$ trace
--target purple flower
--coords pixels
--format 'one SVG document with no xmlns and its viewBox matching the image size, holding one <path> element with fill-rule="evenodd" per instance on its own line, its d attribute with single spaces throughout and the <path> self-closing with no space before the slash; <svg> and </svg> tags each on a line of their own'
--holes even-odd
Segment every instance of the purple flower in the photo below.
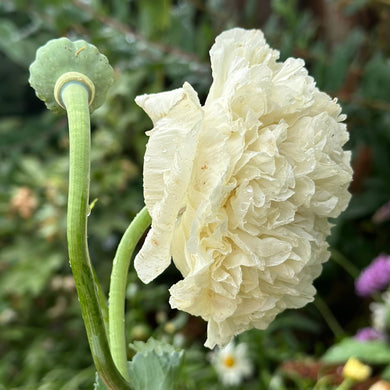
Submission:
<svg viewBox="0 0 390 390">
<path fill-rule="evenodd" d="M 356 333 L 355 338 L 356 339 L 363 342 L 365 341 L 380 340 L 386 340 L 386 335 L 379 331 L 373 328 L 369 327 L 366 327 L 361 329 Z"/>
<path fill-rule="evenodd" d="M 381 223 L 382 223 L 390 219 L 390 200 L 376 211 L 372 218 L 373 222 L 378 224 Z"/>
<path fill-rule="evenodd" d="M 390 283 L 390 256 L 382 254 L 374 259 L 370 265 L 362 271 L 359 277 L 355 282 L 355 286 L 357 294 L 361 296 L 370 296 L 376 292 L 380 291 L 386 288 Z"/>
</svg>

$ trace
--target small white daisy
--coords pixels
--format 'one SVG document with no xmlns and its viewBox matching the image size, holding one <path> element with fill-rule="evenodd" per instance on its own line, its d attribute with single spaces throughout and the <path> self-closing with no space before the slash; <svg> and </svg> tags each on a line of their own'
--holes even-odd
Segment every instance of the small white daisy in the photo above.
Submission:
<svg viewBox="0 0 390 390">
<path fill-rule="evenodd" d="M 221 382 L 225 385 L 237 385 L 241 383 L 243 379 L 250 376 L 253 371 L 253 366 L 248 357 L 247 346 L 242 343 L 235 345 L 234 343 L 230 343 L 222 349 L 217 349 L 211 353 L 211 362 L 215 369 Z"/>
<path fill-rule="evenodd" d="M 383 292 L 382 297 L 383 303 L 373 302 L 369 306 L 371 311 L 373 327 L 381 332 L 385 332 L 389 326 L 390 308 L 390 292 L 388 291 L 384 293 Z"/>
</svg>

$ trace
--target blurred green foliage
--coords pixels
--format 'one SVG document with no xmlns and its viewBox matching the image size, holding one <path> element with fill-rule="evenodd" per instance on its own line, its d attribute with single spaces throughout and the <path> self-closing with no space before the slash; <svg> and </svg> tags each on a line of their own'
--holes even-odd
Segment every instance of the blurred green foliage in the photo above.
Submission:
<svg viewBox="0 0 390 390">
<path fill-rule="evenodd" d="M 215 38 L 222 30 L 235 26 L 263 29 L 270 45 L 281 50 L 281 59 L 291 56 L 303 57 L 319 88 L 339 98 L 346 114 L 351 138 L 348 146 L 353 152 L 355 174 L 351 189 L 353 197 L 349 208 L 336 223 L 331 240 L 335 260 L 327 263 L 317 285 L 324 306 L 316 302 L 299 311 L 283 313 L 266 332 L 250 331 L 240 337 L 249 343 L 251 356 L 257 367 L 254 377 L 241 388 L 248 389 L 309 388 L 313 382 L 303 376 L 287 375 L 283 368 L 285 362 L 305 356 L 318 357 L 338 338 L 367 324 L 368 307 L 358 300 L 353 291 L 353 277 L 346 271 L 348 262 L 361 269 L 381 252 L 390 253 L 390 218 L 373 218 L 377 210 L 390 199 L 390 7 L 387 1 L 324 0 L 315 2 L 292 0 L 108 0 L 2 0 L 0 4 L 0 369 L 0 389 L 27 390 L 92 389 L 94 373 L 68 263 L 65 236 L 65 222 L 68 168 L 66 119 L 47 112 L 27 84 L 29 64 L 33 61 L 36 49 L 50 39 L 62 36 L 85 39 L 98 47 L 110 60 L 117 73 L 107 103 L 93 115 L 91 199 L 98 199 L 89 218 L 89 238 L 91 255 L 102 283 L 107 288 L 114 251 L 121 235 L 135 214 L 142 206 L 142 163 L 146 137 L 144 133 L 152 123 L 134 102 L 135 95 L 180 87 L 184 81 L 191 82 L 203 101 L 212 79 L 207 54 Z M 221 389 L 202 344 L 206 335 L 203 321 L 169 310 L 167 287 L 179 278 L 176 271 L 171 270 L 147 288 L 140 283 L 132 270 L 129 276 L 127 321 L 128 341 L 145 340 L 151 335 L 188 348 L 181 377 L 181 389 Z"/>
</svg>

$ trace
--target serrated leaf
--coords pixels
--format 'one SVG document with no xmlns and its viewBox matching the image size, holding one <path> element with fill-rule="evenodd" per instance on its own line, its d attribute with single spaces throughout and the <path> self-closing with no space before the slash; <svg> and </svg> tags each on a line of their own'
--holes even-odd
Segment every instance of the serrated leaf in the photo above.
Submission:
<svg viewBox="0 0 390 390">
<path fill-rule="evenodd" d="M 175 388 L 174 385 L 182 362 L 184 351 L 182 350 L 179 351 L 168 343 L 150 338 L 146 343 L 137 341 L 129 346 L 137 352 L 133 359 L 128 364 L 132 387 L 136 390 L 171 390 Z M 96 374 L 94 390 L 108 390 L 98 374 Z"/>
<path fill-rule="evenodd" d="M 329 349 L 321 359 L 326 363 L 338 363 L 347 361 L 351 356 L 370 364 L 390 364 L 390 349 L 387 343 L 379 341 L 368 341 L 364 342 L 356 340 L 352 338 L 348 338 L 343 340 Z"/>
<path fill-rule="evenodd" d="M 159 355 L 166 353 L 169 354 L 178 352 L 176 348 L 166 342 L 157 340 L 151 337 L 152 338 L 149 338 L 147 342 L 137 341 L 136 341 L 128 346 L 138 353 L 142 353 L 153 352 L 157 353 Z"/>
<path fill-rule="evenodd" d="M 172 346 L 164 342 L 150 338 L 146 343 L 140 342 L 136 342 L 130 346 L 138 352 L 129 365 L 130 376 L 135 390 L 172 390 L 182 362 L 184 351 L 178 351 Z"/>
</svg>

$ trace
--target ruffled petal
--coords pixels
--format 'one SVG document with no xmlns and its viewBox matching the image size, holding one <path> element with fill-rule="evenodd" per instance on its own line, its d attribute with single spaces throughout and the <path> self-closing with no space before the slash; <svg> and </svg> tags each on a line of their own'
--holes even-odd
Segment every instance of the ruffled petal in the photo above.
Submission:
<svg viewBox="0 0 390 390">
<path fill-rule="evenodd" d="M 135 268 L 141 280 L 147 283 L 154 279 L 169 266 L 171 258 L 170 248 L 172 236 L 178 215 L 182 207 L 192 170 L 192 166 L 197 146 L 203 114 L 196 93 L 187 82 L 182 88 L 166 93 L 151 95 L 145 95 L 137 98 L 137 102 L 153 119 L 155 127 L 148 133 L 149 137 L 144 160 L 144 185 L 145 203 L 152 218 L 152 226 L 141 250 L 135 258 Z"/>
<path fill-rule="evenodd" d="M 278 63 L 279 52 L 269 48 L 259 30 L 234 29 L 220 34 L 210 52 L 214 80 L 205 104 L 201 109 L 194 91 L 188 85 L 171 92 L 138 98 L 139 102 L 149 114 L 154 123 L 146 151 L 144 168 L 145 202 L 152 217 L 152 228 L 136 261 L 136 269 L 142 280 L 150 281 L 169 265 L 170 255 L 184 278 L 170 288 L 170 306 L 204 318 L 208 323 L 207 347 L 226 345 L 235 335 L 252 328 L 265 329 L 278 314 L 287 308 L 299 308 L 312 301 L 315 291 L 313 284 L 329 254 L 326 240 L 332 226 L 327 218 L 337 216 L 347 207 L 350 197 L 348 186 L 352 178 L 349 153 L 342 150 L 349 137 L 346 127 L 341 121 L 345 119 L 337 102 L 317 89 L 302 60 L 291 58 Z"/>
</svg>

